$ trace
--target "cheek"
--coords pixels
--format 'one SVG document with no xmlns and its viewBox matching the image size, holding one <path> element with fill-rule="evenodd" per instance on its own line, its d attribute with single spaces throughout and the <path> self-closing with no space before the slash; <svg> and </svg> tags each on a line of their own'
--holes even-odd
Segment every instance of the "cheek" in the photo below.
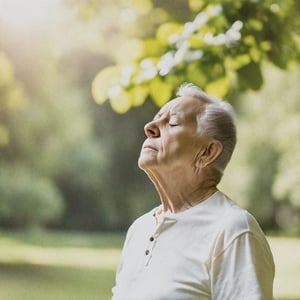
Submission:
<svg viewBox="0 0 300 300">
<path fill-rule="evenodd" d="M 192 136 L 184 135 L 178 142 L 176 151 L 177 151 L 178 156 L 183 157 L 181 158 L 185 159 L 190 162 L 190 161 L 194 160 L 195 157 L 199 151 L 199 142 Z"/>
<path fill-rule="evenodd" d="M 173 137 L 169 137 L 163 141 L 162 150 L 160 154 L 163 158 L 165 156 L 169 157 L 172 157 L 176 155 L 178 158 L 184 155 L 188 155 L 192 153 L 192 142 L 190 138 L 185 134 L 183 134 Z"/>
</svg>

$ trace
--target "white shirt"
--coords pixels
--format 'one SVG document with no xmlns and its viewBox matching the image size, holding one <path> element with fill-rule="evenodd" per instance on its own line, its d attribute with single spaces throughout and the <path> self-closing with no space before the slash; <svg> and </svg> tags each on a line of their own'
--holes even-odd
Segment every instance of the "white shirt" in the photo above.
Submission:
<svg viewBox="0 0 300 300">
<path fill-rule="evenodd" d="M 187 210 L 175 214 L 165 213 L 158 224 L 154 215 L 157 208 L 137 219 L 131 226 L 128 231 L 117 272 L 116 280 L 112 300 L 204 300 L 210 299 L 219 300 L 271 300 L 272 296 L 274 272 L 274 264 L 271 251 L 263 233 L 253 216 L 218 191 L 206 200 Z"/>
</svg>

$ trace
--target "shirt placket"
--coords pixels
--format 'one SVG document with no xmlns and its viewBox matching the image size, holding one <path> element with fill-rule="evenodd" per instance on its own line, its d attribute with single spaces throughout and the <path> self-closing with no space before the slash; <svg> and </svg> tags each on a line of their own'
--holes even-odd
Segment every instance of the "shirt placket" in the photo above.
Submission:
<svg viewBox="0 0 300 300">
<path fill-rule="evenodd" d="M 148 244 L 144 254 L 144 265 L 145 267 L 149 265 L 151 261 L 155 247 L 159 241 L 159 237 L 163 231 L 167 230 L 168 228 L 177 222 L 176 219 L 163 216 L 160 221 L 156 227 L 155 230 L 148 240 Z"/>
</svg>

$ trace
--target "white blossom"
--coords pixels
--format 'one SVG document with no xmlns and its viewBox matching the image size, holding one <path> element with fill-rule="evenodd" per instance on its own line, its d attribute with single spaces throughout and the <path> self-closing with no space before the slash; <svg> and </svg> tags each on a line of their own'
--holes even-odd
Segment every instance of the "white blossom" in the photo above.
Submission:
<svg viewBox="0 0 300 300">
<path fill-rule="evenodd" d="M 222 5 L 218 4 L 216 5 L 212 8 L 211 15 L 213 16 L 217 16 L 221 14 L 222 10 L 223 10 Z"/>
<path fill-rule="evenodd" d="M 184 29 L 182 34 L 182 38 L 188 38 L 198 29 L 195 23 L 193 22 L 187 22 L 186 24 L 185 22 Z"/>
<path fill-rule="evenodd" d="M 157 74 L 157 69 L 154 65 L 151 59 L 148 58 L 141 61 L 140 64 L 141 69 L 138 75 L 134 78 L 134 82 L 135 84 L 139 84 L 144 81 L 147 80 L 154 78 Z"/>
<path fill-rule="evenodd" d="M 187 53 L 189 48 L 189 44 L 188 41 L 184 41 L 181 45 L 179 49 L 176 52 L 174 56 L 174 61 L 177 65 L 178 64 L 183 61 L 185 56 L 186 56 Z"/>
<path fill-rule="evenodd" d="M 194 23 L 198 29 L 200 28 L 207 23 L 208 19 L 209 19 L 208 16 L 206 12 L 200 12 L 195 18 L 193 22 L 194 22 Z"/>
<path fill-rule="evenodd" d="M 240 40 L 241 36 L 241 33 L 238 31 L 232 30 L 234 29 L 229 29 L 226 33 L 226 43 L 231 44 L 239 40 Z"/>
<path fill-rule="evenodd" d="M 157 65 L 159 72 L 160 75 L 163 76 L 169 73 L 171 70 L 176 64 L 174 57 L 174 53 L 170 51 L 163 55 L 162 57 L 158 63 Z"/>
<path fill-rule="evenodd" d="M 131 76 L 133 75 L 134 71 L 134 67 L 130 65 L 123 67 L 121 71 L 120 78 L 120 84 L 123 86 L 128 86 L 130 83 Z"/>
<path fill-rule="evenodd" d="M 187 62 L 192 62 L 200 59 L 200 57 L 201 59 L 203 55 L 203 51 L 199 50 L 192 50 L 194 51 L 190 51 L 189 54 L 186 59 Z"/>
<path fill-rule="evenodd" d="M 240 20 L 236 20 L 232 25 L 226 32 L 225 34 L 223 33 L 214 36 L 211 32 L 207 33 L 204 37 L 204 41 L 209 45 L 222 45 L 226 44 L 229 45 L 236 42 L 241 39 L 241 33 L 239 32 L 243 26 L 243 24 Z"/>
<path fill-rule="evenodd" d="M 121 93 L 122 89 L 120 86 L 121 85 L 115 85 L 111 87 L 108 91 L 108 97 L 111 98 L 117 97 Z"/>
<path fill-rule="evenodd" d="M 234 22 L 231 27 L 226 33 L 226 37 L 227 39 L 226 43 L 229 44 L 235 43 L 236 42 L 241 39 L 241 35 L 240 30 L 241 30 L 243 26 L 243 22 L 239 20 L 238 20 Z"/>
<path fill-rule="evenodd" d="M 180 40 L 181 36 L 180 34 L 173 34 L 169 36 L 168 39 L 169 44 L 175 44 Z"/>
<path fill-rule="evenodd" d="M 235 21 L 232 25 L 231 28 L 236 31 L 240 31 L 243 26 L 243 22 L 239 20 Z"/>
</svg>

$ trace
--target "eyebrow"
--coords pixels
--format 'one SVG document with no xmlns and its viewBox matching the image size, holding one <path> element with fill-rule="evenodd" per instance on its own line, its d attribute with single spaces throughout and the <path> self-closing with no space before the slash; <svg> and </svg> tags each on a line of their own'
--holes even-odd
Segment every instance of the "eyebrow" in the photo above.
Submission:
<svg viewBox="0 0 300 300">
<path fill-rule="evenodd" d="M 153 120 L 154 120 L 161 116 L 163 114 L 159 112 L 158 113 L 154 115 Z"/>
<path fill-rule="evenodd" d="M 182 114 L 179 112 L 173 112 L 167 111 L 169 112 L 165 112 L 170 115 L 170 117 L 176 116 L 180 116 Z M 159 111 L 153 118 L 153 120 L 157 119 L 158 118 L 164 114 L 164 112 Z"/>
</svg>

